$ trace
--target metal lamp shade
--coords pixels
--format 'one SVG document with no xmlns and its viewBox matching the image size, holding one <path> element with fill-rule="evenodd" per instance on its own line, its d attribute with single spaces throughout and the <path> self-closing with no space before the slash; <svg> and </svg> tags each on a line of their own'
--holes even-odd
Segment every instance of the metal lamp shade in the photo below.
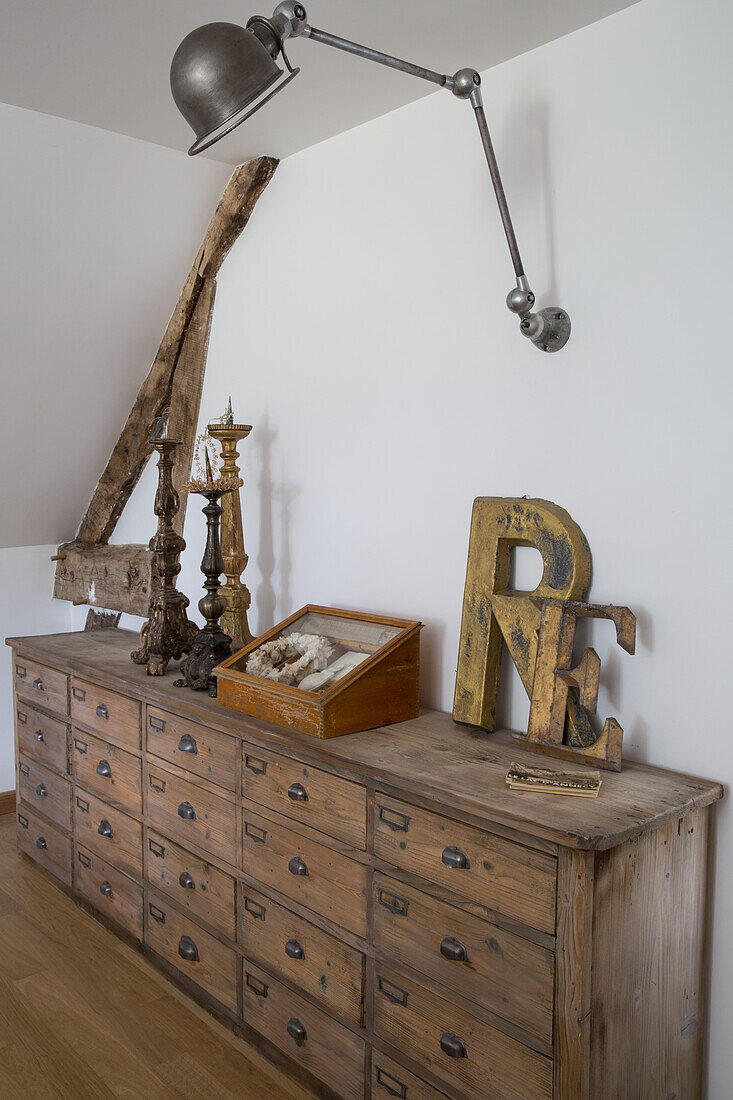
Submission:
<svg viewBox="0 0 733 1100">
<path fill-rule="evenodd" d="M 260 40 L 250 31 L 232 23 L 216 22 L 197 28 L 182 41 L 173 58 L 170 75 L 171 90 L 177 106 L 194 131 L 196 140 L 189 150 L 189 156 L 201 152 L 229 132 L 256 110 L 294 76 L 297 70 L 285 76 Z M 268 95 L 264 95 L 281 76 L 286 78 Z"/>
</svg>

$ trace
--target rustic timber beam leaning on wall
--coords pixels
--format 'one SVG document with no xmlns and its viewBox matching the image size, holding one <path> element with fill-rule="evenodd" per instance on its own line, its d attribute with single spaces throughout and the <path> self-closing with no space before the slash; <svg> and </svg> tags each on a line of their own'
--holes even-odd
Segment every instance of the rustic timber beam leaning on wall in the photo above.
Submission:
<svg viewBox="0 0 733 1100">
<path fill-rule="evenodd" d="M 218 270 L 250 218 L 254 207 L 273 175 L 279 161 L 269 157 L 259 157 L 238 168 L 233 174 L 209 226 L 152 365 L 94 493 L 74 541 L 58 548 L 54 597 L 147 616 L 150 590 L 152 555 L 147 546 L 107 546 L 109 540 L 150 455 L 148 440 L 156 421 L 169 406 L 169 432 L 183 440 L 180 464 L 173 477 L 181 502 L 176 527 L 181 534 L 188 496 L 184 488 L 193 453 Z"/>
</svg>

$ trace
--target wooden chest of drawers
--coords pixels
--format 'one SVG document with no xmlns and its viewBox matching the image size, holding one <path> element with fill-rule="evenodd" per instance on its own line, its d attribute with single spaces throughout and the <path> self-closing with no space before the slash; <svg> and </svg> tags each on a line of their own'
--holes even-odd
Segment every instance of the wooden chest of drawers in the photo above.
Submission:
<svg viewBox="0 0 733 1100">
<path fill-rule="evenodd" d="M 225 710 L 206 696 L 172 688 L 172 677 L 149 678 L 128 659 L 137 638 L 124 630 L 13 640 L 19 848 L 120 934 L 133 938 L 172 979 L 249 1041 L 256 1041 L 292 1071 L 293 1080 L 326 1097 L 420 1100 L 638 1100 L 642 1097 L 700 1097 L 703 1032 L 708 835 L 711 806 L 723 794 L 720 785 L 632 763 L 605 777 L 598 801 L 510 792 L 504 780 L 510 762 L 526 758 L 508 734 L 479 735 L 436 713 L 384 730 L 321 742 Z"/>
</svg>

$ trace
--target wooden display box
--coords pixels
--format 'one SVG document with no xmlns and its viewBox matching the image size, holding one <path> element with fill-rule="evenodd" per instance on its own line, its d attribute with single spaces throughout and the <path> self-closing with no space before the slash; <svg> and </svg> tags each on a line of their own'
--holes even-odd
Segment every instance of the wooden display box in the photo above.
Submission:
<svg viewBox="0 0 733 1100">
<path fill-rule="evenodd" d="M 316 606 L 307 605 L 213 669 L 218 682 L 218 702 L 225 706 L 272 723 L 322 738 L 328 738 L 371 729 L 416 718 L 419 712 L 419 634 L 423 623 Z M 359 654 L 360 663 L 322 690 L 308 690 L 296 685 L 277 682 L 245 671 L 248 660 L 263 644 L 294 633 L 324 636 L 347 658 Z"/>
</svg>

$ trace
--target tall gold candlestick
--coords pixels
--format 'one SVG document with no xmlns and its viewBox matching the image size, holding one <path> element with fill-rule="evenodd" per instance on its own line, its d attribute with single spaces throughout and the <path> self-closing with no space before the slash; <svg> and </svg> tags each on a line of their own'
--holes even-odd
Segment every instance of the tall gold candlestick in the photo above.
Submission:
<svg viewBox="0 0 733 1100">
<path fill-rule="evenodd" d="M 226 603 L 226 609 L 221 619 L 221 625 L 224 631 L 232 637 L 232 646 L 235 651 L 247 645 L 254 637 L 248 625 L 247 613 L 251 603 L 251 596 L 247 587 L 240 579 L 248 561 L 248 556 L 245 552 L 240 494 L 236 491 L 225 494 L 222 498 L 221 543 L 226 581 L 220 592 Z M 221 442 L 222 452 L 221 478 L 239 478 L 237 443 L 251 433 L 252 425 L 234 424 L 230 398 L 227 412 L 221 420 L 212 422 L 208 427 L 209 434 Z"/>
</svg>

